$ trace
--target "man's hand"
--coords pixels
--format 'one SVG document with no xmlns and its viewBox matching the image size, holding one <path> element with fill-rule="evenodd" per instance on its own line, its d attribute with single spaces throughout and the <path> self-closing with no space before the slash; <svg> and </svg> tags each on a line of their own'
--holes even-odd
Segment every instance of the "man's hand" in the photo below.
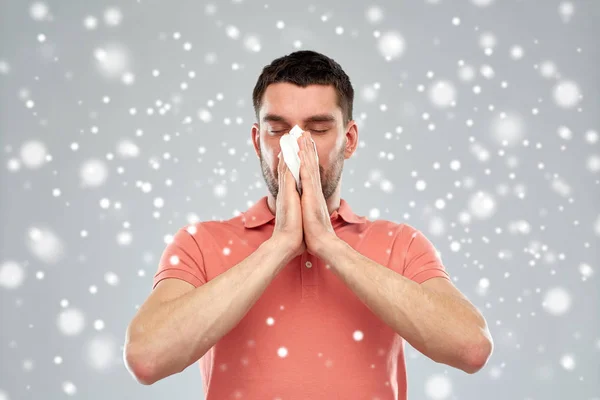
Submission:
<svg viewBox="0 0 600 400">
<path fill-rule="evenodd" d="M 319 247 L 323 245 L 327 240 L 338 238 L 332 226 L 328 209 L 323 193 L 318 162 L 317 157 L 316 146 L 309 132 L 304 131 L 298 140 L 300 160 L 300 177 L 302 184 L 301 206 L 303 223 L 304 239 L 308 252 L 313 255 L 318 255 Z"/>
</svg>

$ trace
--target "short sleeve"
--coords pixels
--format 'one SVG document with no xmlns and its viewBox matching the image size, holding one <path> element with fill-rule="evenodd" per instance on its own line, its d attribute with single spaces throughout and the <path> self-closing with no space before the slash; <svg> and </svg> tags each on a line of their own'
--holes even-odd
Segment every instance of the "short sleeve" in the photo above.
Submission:
<svg viewBox="0 0 600 400">
<path fill-rule="evenodd" d="M 154 276 L 152 290 L 162 280 L 166 278 L 176 278 L 181 279 L 197 287 L 207 282 L 204 260 L 197 236 L 199 225 L 179 229 L 163 251 L 159 261 L 158 268 Z"/>
<path fill-rule="evenodd" d="M 394 243 L 394 246 L 401 246 L 404 250 L 400 252 L 404 254 L 404 260 L 402 270 L 403 276 L 420 284 L 429 279 L 436 277 L 442 277 L 450 280 L 450 277 L 446 270 L 436 249 L 432 243 L 422 232 L 407 224 L 403 224 L 399 236 Z"/>
</svg>

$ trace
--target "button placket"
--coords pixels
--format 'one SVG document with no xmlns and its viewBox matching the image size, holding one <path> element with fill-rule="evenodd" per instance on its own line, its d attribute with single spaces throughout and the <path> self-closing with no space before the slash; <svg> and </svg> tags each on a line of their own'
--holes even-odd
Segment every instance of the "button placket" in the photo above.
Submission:
<svg viewBox="0 0 600 400">
<path fill-rule="evenodd" d="M 318 296 L 317 292 L 318 288 L 318 270 L 316 267 L 317 262 L 315 257 L 310 255 L 308 252 L 305 252 L 301 258 L 301 262 L 302 292 L 302 298 L 317 298 Z"/>
</svg>

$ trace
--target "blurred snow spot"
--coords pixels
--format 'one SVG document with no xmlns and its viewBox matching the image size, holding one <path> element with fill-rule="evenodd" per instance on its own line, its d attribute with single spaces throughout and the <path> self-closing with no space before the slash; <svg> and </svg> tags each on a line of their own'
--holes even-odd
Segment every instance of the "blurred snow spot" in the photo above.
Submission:
<svg viewBox="0 0 600 400">
<path fill-rule="evenodd" d="M 440 80 L 432 83 L 428 90 L 429 98 L 433 105 L 439 108 L 446 108 L 454 104 L 456 100 L 456 96 L 457 92 L 452 82 L 444 80 Z"/>
<path fill-rule="evenodd" d="M 133 73 L 129 72 L 125 72 L 121 77 L 121 81 L 126 85 L 132 85 L 135 81 L 135 76 Z"/>
<path fill-rule="evenodd" d="M 212 3 L 209 3 L 205 5 L 205 14 L 208 15 L 214 15 L 217 11 L 217 7 L 216 5 Z"/>
<path fill-rule="evenodd" d="M 48 7 L 45 3 L 41 2 L 36 2 L 32 4 L 31 5 L 29 9 L 29 10 L 31 18 L 37 21 L 41 21 L 45 20 L 48 16 L 49 12 L 49 8 Z"/>
<path fill-rule="evenodd" d="M 84 27 L 88 30 L 94 30 L 96 29 L 98 25 L 98 21 L 96 17 L 92 16 L 86 16 L 84 19 L 83 23 Z"/>
<path fill-rule="evenodd" d="M 218 198 L 222 198 L 226 197 L 228 190 L 227 191 L 227 186 L 223 184 L 218 184 L 214 186 L 213 190 L 213 194 Z"/>
<path fill-rule="evenodd" d="M 372 6 L 367 9 L 366 14 L 367 21 L 372 24 L 376 24 L 380 22 L 383 18 L 383 12 L 381 8 L 377 6 Z"/>
<path fill-rule="evenodd" d="M 84 327 L 85 323 L 85 318 L 83 313 L 79 310 L 74 308 L 70 308 L 63 311 L 59 314 L 57 321 L 58 328 L 61 333 L 68 336 L 72 336 L 80 334 Z"/>
<path fill-rule="evenodd" d="M 450 245 L 450 250 L 454 252 L 456 252 L 460 251 L 461 247 L 461 246 L 460 242 L 456 241 L 452 241 Z"/>
<path fill-rule="evenodd" d="M 519 220 L 517 221 L 511 221 L 509 224 L 508 229 L 511 234 L 529 234 L 531 231 L 531 227 L 529 223 L 527 221 L 523 220 Z"/>
<path fill-rule="evenodd" d="M 479 161 L 484 162 L 489 160 L 490 156 L 490 154 L 488 150 L 479 143 L 473 143 L 470 145 L 470 149 L 471 153 L 475 155 Z"/>
<path fill-rule="evenodd" d="M 486 64 L 480 67 L 480 71 L 481 75 L 485 77 L 487 79 L 492 79 L 495 75 L 495 73 L 492 67 Z"/>
<path fill-rule="evenodd" d="M 65 393 L 66 394 L 72 396 L 76 394 L 77 393 L 77 389 L 75 385 L 71 382 L 69 381 L 65 381 L 62 386 L 63 390 Z"/>
<path fill-rule="evenodd" d="M 117 236 L 117 243 L 122 246 L 127 246 L 131 244 L 132 240 L 132 236 L 131 232 L 123 231 L 124 232 L 120 232 Z"/>
<path fill-rule="evenodd" d="M 108 78 L 122 78 L 122 75 L 130 69 L 131 64 L 129 52 L 123 45 L 116 43 L 106 45 L 102 48 L 98 48 L 94 50 L 94 56 L 97 62 L 97 67 L 102 75 Z"/>
<path fill-rule="evenodd" d="M 587 169 L 592 173 L 596 173 L 600 171 L 600 156 L 598 155 L 592 155 L 588 157 L 586 164 Z"/>
<path fill-rule="evenodd" d="M 198 109 L 197 115 L 200 120 L 206 123 L 210 122 L 212 119 L 212 115 L 209 110 L 204 109 L 200 109 L 199 111 Z"/>
<path fill-rule="evenodd" d="M 9 289 L 14 289 L 18 287 L 23 283 L 25 275 L 23 267 L 21 265 L 14 261 L 9 260 L 4 262 L 0 266 L 0 286 Z"/>
<path fill-rule="evenodd" d="M 430 219 L 429 223 L 428 228 L 429 233 L 434 236 L 440 236 L 444 234 L 446 230 L 446 224 L 443 218 L 442 218 L 438 216 L 435 216 Z"/>
<path fill-rule="evenodd" d="M 556 287 L 551 289 L 550 289 L 545 293 L 542 305 L 545 310 L 550 314 L 557 316 L 565 314 L 570 309 L 571 303 L 571 296 L 564 288 L 560 287 Z"/>
<path fill-rule="evenodd" d="M 80 184 L 84 187 L 97 187 L 105 183 L 108 174 L 107 167 L 105 162 L 98 159 L 92 159 L 85 162 L 81 167 L 79 172 L 80 178 Z"/>
<path fill-rule="evenodd" d="M 134 158 L 139 156 L 140 151 L 138 146 L 134 142 L 129 139 L 122 139 L 117 145 L 117 153 L 123 158 Z"/>
<path fill-rule="evenodd" d="M 244 40 L 244 46 L 248 51 L 255 52 L 259 52 L 261 49 L 261 45 L 259 37 L 256 35 L 247 35 Z"/>
<path fill-rule="evenodd" d="M 553 89 L 553 98 L 555 102 L 559 107 L 566 108 L 572 108 L 576 106 L 580 101 L 581 95 L 579 87 L 575 82 L 567 80 L 559 82 Z"/>
<path fill-rule="evenodd" d="M 353 339 L 356 341 L 361 341 L 364 337 L 363 331 L 357 330 L 353 332 Z"/>
<path fill-rule="evenodd" d="M 579 271 L 581 274 L 583 279 L 585 280 L 593 276 L 594 275 L 594 271 L 592 267 L 589 264 L 585 263 L 581 263 L 579 266 Z"/>
<path fill-rule="evenodd" d="M 480 191 L 471 196 L 469 202 L 469 209 L 472 215 L 480 219 L 486 219 L 490 217 L 495 213 L 496 209 L 496 203 L 493 197 L 488 193 Z"/>
<path fill-rule="evenodd" d="M 401 57 L 404 54 L 406 46 L 405 41 L 403 37 L 400 33 L 394 31 L 390 31 L 380 36 L 378 40 L 378 49 L 381 54 L 389 61 L 393 59 Z"/>
<path fill-rule="evenodd" d="M 588 130 L 585 134 L 585 139 L 588 144 L 593 144 L 597 143 L 599 139 L 599 133 L 593 130 Z"/>
<path fill-rule="evenodd" d="M 479 7 L 486 7 L 494 3 L 494 0 L 470 0 L 472 1 L 470 2 Z"/>
<path fill-rule="evenodd" d="M 517 45 L 516 45 L 512 47 L 510 51 L 511 58 L 515 60 L 518 60 L 522 58 L 524 54 L 524 51 L 522 47 Z"/>
<path fill-rule="evenodd" d="M 230 25 L 226 27 L 226 32 L 227 36 L 235 40 L 236 40 L 239 38 L 240 34 L 240 32 L 238 28 L 232 25 Z"/>
<path fill-rule="evenodd" d="M 21 146 L 20 154 L 23 164 L 29 168 L 33 169 L 38 168 L 42 166 L 47 156 L 47 150 L 45 144 L 40 141 L 34 140 L 26 142 Z"/>
<path fill-rule="evenodd" d="M 562 356 L 560 360 L 560 363 L 563 368 L 567 370 L 573 370 L 575 367 L 575 360 L 573 354 L 568 353 Z"/>
<path fill-rule="evenodd" d="M 571 188 L 562 178 L 558 177 L 554 178 L 551 184 L 552 189 L 556 192 L 564 197 L 566 197 L 570 196 L 571 192 Z"/>
<path fill-rule="evenodd" d="M 5 75 L 9 73 L 10 71 L 10 66 L 7 61 L 3 60 L 0 60 L 0 75 Z"/>
<path fill-rule="evenodd" d="M 491 125 L 492 133 L 497 142 L 503 145 L 509 146 L 513 146 L 519 143 L 523 137 L 524 129 L 523 122 L 520 116 L 514 113 L 506 114 L 508 113 L 499 113 L 492 121 Z"/>
<path fill-rule="evenodd" d="M 42 229 L 33 227 L 28 232 L 28 240 L 27 244 L 31 252 L 39 259 L 44 262 L 52 264 L 56 263 L 64 255 L 64 246 L 62 240 L 56 236 L 53 232 L 48 229 Z"/>
<path fill-rule="evenodd" d="M 425 384 L 425 393 L 428 398 L 434 400 L 440 400 L 447 399 L 451 395 L 452 389 L 452 384 L 449 378 L 445 375 L 439 374 L 435 374 L 428 378 Z"/>
<path fill-rule="evenodd" d="M 478 283 L 476 290 L 479 295 L 483 296 L 487 294 L 490 284 L 490 282 L 488 278 L 481 278 Z"/>
<path fill-rule="evenodd" d="M 458 75 L 460 80 L 464 82 L 468 82 L 474 79 L 475 75 L 475 70 L 472 66 L 468 65 L 463 65 L 459 67 Z"/>
<path fill-rule="evenodd" d="M 277 351 L 278 356 L 282 358 L 286 357 L 288 355 L 288 351 L 287 348 L 283 347 L 279 347 Z"/>
<path fill-rule="evenodd" d="M 499 379 L 502 375 L 502 370 L 500 367 L 496 366 L 492 366 L 489 370 L 489 374 L 491 378 L 495 380 Z"/>
<path fill-rule="evenodd" d="M 564 126 L 560 126 L 558 129 L 558 134 L 562 139 L 567 140 L 571 140 L 573 136 L 573 132 L 568 127 Z"/>
<path fill-rule="evenodd" d="M 574 7 L 573 3 L 565 1 L 564 1 L 559 4 L 558 12 L 564 24 L 570 22 L 572 15 L 573 17 L 574 11 Z"/>
<path fill-rule="evenodd" d="M 386 179 L 382 179 L 380 183 L 380 188 L 383 192 L 387 193 L 391 193 L 393 191 L 394 187 L 393 183 L 390 180 Z"/>
<path fill-rule="evenodd" d="M 497 45 L 497 41 L 496 37 L 493 33 L 489 32 L 485 32 L 480 35 L 479 40 L 479 44 L 481 48 L 486 49 L 492 49 Z"/>
<path fill-rule="evenodd" d="M 87 343 L 85 349 L 85 357 L 88 364 L 94 369 L 98 371 L 105 371 L 121 362 L 118 356 L 118 347 L 114 338 L 107 336 L 100 336 L 95 338 L 94 338 Z"/>
<path fill-rule="evenodd" d="M 378 91 L 372 86 L 374 85 L 367 85 L 363 87 L 361 91 L 361 95 L 362 99 L 366 102 L 373 102 L 377 97 Z"/>
<path fill-rule="evenodd" d="M 108 271 L 110 272 L 106 272 L 104 276 L 106 283 L 112 286 L 114 286 L 118 285 L 119 281 L 119 277 L 115 274 L 117 273 L 112 272 Z"/>
<path fill-rule="evenodd" d="M 111 26 L 117 26 L 121 24 L 123 17 L 121 10 L 115 7 L 110 7 L 105 10 L 104 15 L 104 21 L 106 25 Z"/>
<path fill-rule="evenodd" d="M 553 78 L 557 76 L 557 70 L 556 66 L 553 62 L 549 61 L 545 61 L 543 62 L 542 62 L 539 69 L 542 76 L 543 77 L 549 79 L 549 78 Z"/>
</svg>

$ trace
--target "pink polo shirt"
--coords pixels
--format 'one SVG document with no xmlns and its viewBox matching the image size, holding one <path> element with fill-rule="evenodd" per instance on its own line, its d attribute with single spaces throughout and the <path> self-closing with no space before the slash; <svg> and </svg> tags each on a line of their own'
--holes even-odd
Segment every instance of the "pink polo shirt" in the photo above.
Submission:
<svg viewBox="0 0 600 400">
<path fill-rule="evenodd" d="M 403 400 L 407 398 L 404 340 L 367 308 L 357 296 L 317 257 L 306 252 L 292 260 L 284 267 L 241 321 L 206 353 L 199 361 L 206 400 L 238 399 L 275 400 L 336 399 Z M 182 279 L 198 287 L 239 263 L 256 250 L 259 245 L 272 236 L 275 219 L 264 196 L 244 213 L 225 221 L 204 221 L 179 229 L 162 254 L 153 284 L 167 278 Z M 419 231 L 407 224 L 380 220 L 372 221 L 354 214 L 346 201 L 342 198 L 339 209 L 331 214 L 331 221 L 337 236 L 366 257 L 418 283 L 436 277 L 450 279 L 432 243 Z"/>
</svg>

